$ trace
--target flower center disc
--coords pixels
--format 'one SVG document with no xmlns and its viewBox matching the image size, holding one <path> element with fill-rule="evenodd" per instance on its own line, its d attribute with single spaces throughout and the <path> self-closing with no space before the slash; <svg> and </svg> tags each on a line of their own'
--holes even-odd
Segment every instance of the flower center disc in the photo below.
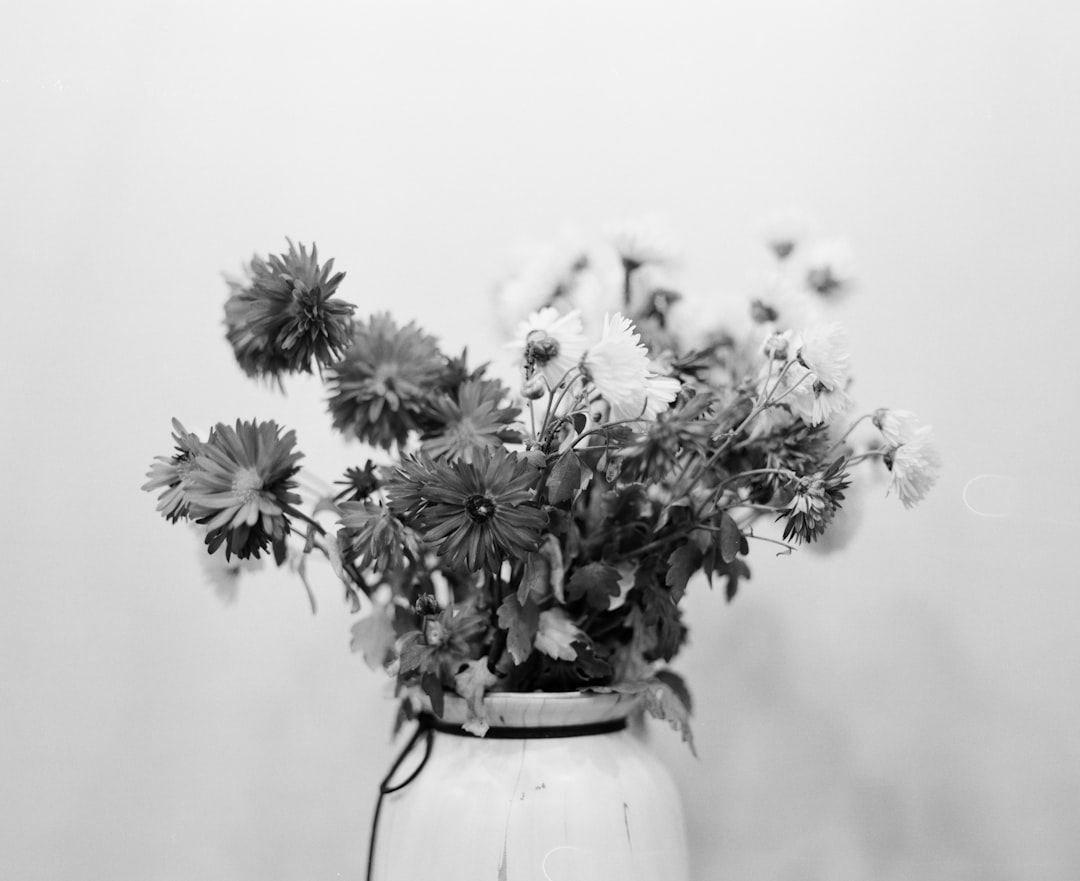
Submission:
<svg viewBox="0 0 1080 881">
<path fill-rule="evenodd" d="M 482 523 L 490 519 L 495 514 L 495 503 L 490 499 L 482 495 L 477 494 L 470 497 L 466 500 L 465 507 L 467 513 L 471 519 L 478 523 Z"/>
</svg>

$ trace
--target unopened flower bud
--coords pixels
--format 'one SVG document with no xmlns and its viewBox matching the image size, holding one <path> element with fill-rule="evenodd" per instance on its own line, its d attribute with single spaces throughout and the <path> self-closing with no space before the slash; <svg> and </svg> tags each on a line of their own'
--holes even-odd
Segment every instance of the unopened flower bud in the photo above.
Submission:
<svg viewBox="0 0 1080 881">
<path fill-rule="evenodd" d="M 435 596 L 429 593 L 423 593 L 417 599 L 414 604 L 414 610 L 417 615 L 426 617 L 440 614 L 441 608 Z"/>
<path fill-rule="evenodd" d="M 536 374 L 528 379 L 522 384 L 521 393 L 524 398 L 531 400 L 535 400 L 544 396 L 547 392 L 547 387 L 542 375 Z"/>
<path fill-rule="evenodd" d="M 762 348 L 763 353 L 768 357 L 775 360 L 786 361 L 789 353 L 789 339 L 784 333 L 772 333 L 764 342 Z"/>
</svg>

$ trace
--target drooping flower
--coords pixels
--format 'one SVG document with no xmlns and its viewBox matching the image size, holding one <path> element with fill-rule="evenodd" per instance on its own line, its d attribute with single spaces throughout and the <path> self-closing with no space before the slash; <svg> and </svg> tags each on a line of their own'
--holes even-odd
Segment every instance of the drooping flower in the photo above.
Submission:
<svg viewBox="0 0 1080 881">
<path fill-rule="evenodd" d="M 917 430 L 914 436 L 896 448 L 894 452 L 886 457 L 886 463 L 890 465 L 893 477 L 891 488 L 896 490 L 898 496 L 905 507 L 909 509 L 922 500 L 936 482 L 941 466 L 941 459 L 936 447 L 931 438 L 931 429 L 929 425 Z"/>
<path fill-rule="evenodd" d="M 793 537 L 800 542 L 810 542 L 819 537 L 831 521 L 844 496 L 844 490 L 850 485 L 849 476 L 844 470 L 845 458 L 837 458 L 828 468 L 808 476 L 796 477 L 792 489 L 792 497 L 776 519 L 786 519 L 783 537 L 785 541 Z"/>
<path fill-rule="evenodd" d="M 846 387 L 850 376 L 850 354 L 843 329 L 838 323 L 812 325 L 799 335 L 798 352 L 798 359 L 813 375 L 815 383 L 823 385 L 828 391 Z"/>
<path fill-rule="evenodd" d="M 544 307 L 530 315 L 518 325 L 516 339 L 507 345 L 514 350 L 524 365 L 527 377 L 541 376 L 549 389 L 554 389 L 578 363 L 586 347 L 580 310 L 573 310 L 563 315 L 553 307 Z"/>
<path fill-rule="evenodd" d="M 546 515 L 532 503 L 539 471 L 525 458 L 499 447 L 477 449 L 471 461 L 437 462 L 429 460 L 409 460 L 386 486 L 391 509 L 408 524 L 416 526 L 425 540 L 433 544 L 437 553 L 452 567 L 462 567 L 470 571 L 498 571 L 504 559 L 520 559 L 539 545 L 540 533 L 547 521 Z"/>
<path fill-rule="evenodd" d="M 345 433 L 352 433 L 361 440 L 388 450 L 395 444 L 404 445 L 410 432 L 418 429 L 432 389 L 437 384 L 447 362 L 439 351 L 436 341 L 412 323 L 400 328 L 388 314 L 382 313 L 355 325 L 352 344 L 341 361 L 329 367 L 327 383 L 331 392 L 328 402 L 335 428 Z"/>
<path fill-rule="evenodd" d="M 623 421 L 640 419 L 651 420 L 674 401 L 682 384 L 673 377 L 660 376 L 653 371 L 646 348 L 642 345 L 631 321 L 618 313 L 606 317 L 600 341 L 588 349 L 581 360 L 581 367 L 591 388 L 609 405 L 609 421 Z"/>
<path fill-rule="evenodd" d="M 302 243 L 298 248 L 289 240 L 289 252 L 264 260 L 256 255 L 246 267 L 246 280 L 227 280 L 231 291 L 225 306 L 226 334 L 239 364 L 248 375 L 280 380 L 283 373 L 311 372 L 313 362 L 321 369 L 341 357 L 350 343 L 353 305 L 333 297 L 345 273 L 332 274 L 333 259 L 320 266 L 315 245 L 309 254 Z"/>
<path fill-rule="evenodd" d="M 176 453 L 170 457 L 157 457 L 146 475 L 149 479 L 141 488 L 145 491 L 162 490 L 158 498 L 157 510 L 168 520 L 174 523 L 181 519 L 187 518 L 189 513 L 189 500 L 186 493 L 185 478 L 194 465 L 195 459 L 202 449 L 203 445 L 201 441 L 195 434 L 188 432 L 180 422 L 174 418 L 172 422 Z"/>
<path fill-rule="evenodd" d="M 890 488 L 895 490 L 906 508 L 911 508 L 925 497 L 936 481 L 941 467 L 940 455 L 932 439 L 932 427 L 921 424 L 915 415 L 909 411 L 901 410 L 879 409 L 873 414 L 873 422 L 879 429 L 885 442 L 884 461 L 892 473 L 892 482 Z"/>
<path fill-rule="evenodd" d="M 503 406 L 509 391 L 497 380 L 468 380 L 461 385 L 453 396 L 448 394 L 434 396 L 429 404 L 422 444 L 424 451 L 433 457 L 470 462 L 479 448 L 492 448 L 520 441 L 521 433 L 511 427 L 520 413 L 519 407 Z"/>
<path fill-rule="evenodd" d="M 272 421 L 258 423 L 238 420 L 234 427 L 219 423 L 211 433 L 185 477 L 186 494 L 190 505 L 190 516 L 206 529 L 206 543 L 211 554 L 224 544 L 227 561 L 233 554 L 241 559 L 257 557 L 270 546 L 279 563 L 285 559 L 285 539 L 291 528 L 286 512 L 302 500 L 293 490 L 297 484 L 292 479 L 299 469 L 297 463 L 303 453 L 293 451 L 296 435 L 292 430 L 282 436 L 280 427 Z"/>
</svg>

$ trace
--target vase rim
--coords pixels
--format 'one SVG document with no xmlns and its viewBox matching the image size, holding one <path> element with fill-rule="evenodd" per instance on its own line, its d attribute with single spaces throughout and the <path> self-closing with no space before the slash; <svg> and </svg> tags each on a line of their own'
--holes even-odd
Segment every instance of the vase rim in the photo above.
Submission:
<svg viewBox="0 0 1080 881">
<path fill-rule="evenodd" d="M 626 719 L 640 703 L 640 695 L 617 692 L 551 692 L 536 691 L 532 692 L 489 692 L 484 697 L 485 711 L 491 728 L 571 727 Z M 468 718 L 467 702 L 459 696 L 447 694 L 445 698 L 441 721 L 453 725 L 462 725 Z M 425 696 L 424 709 L 430 713 L 430 705 Z"/>
</svg>

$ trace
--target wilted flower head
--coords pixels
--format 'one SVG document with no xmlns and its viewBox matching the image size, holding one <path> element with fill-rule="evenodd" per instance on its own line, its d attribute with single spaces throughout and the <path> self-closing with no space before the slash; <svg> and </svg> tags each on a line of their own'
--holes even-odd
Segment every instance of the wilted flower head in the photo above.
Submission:
<svg viewBox="0 0 1080 881">
<path fill-rule="evenodd" d="M 284 540 L 291 527 L 285 512 L 302 500 L 293 490 L 296 485 L 292 478 L 299 469 L 297 463 L 303 454 L 293 451 L 295 433 L 290 431 L 283 435 L 275 422 L 238 422 L 233 426 L 218 423 L 185 476 L 186 495 L 190 505 L 190 517 L 206 528 L 206 543 L 211 554 L 224 544 L 227 560 L 232 554 L 242 559 L 254 556 L 272 546 L 276 558 L 280 563 L 285 557 Z"/>
<path fill-rule="evenodd" d="M 289 252 L 265 260 L 255 255 L 248 266 L 245 281 L 229 280 L 230 294 L 225 306 L 226 335 L 240 365 L 249 376 L 280 379 L 283 373 L 312 372 L 312 361 L 321 369 L 340 357 L 350 342 L 353 305 L 332 297 L 345 273 L 332 274 L 333 259 L 319 266 L 315 245 L 309 254 L 302 243 L 298 248 L 289 240 Z"/>
<path fill-rule="evenodd" d="M 589 384 L 610 408 L 609 421 L 620 421 L 640 419 L 651 420 L 674 401 L 681 385 L 677 379 L 658 375 L 651 367 L 647 349 L 642 345 L 631 321 L 618 313 L 606 317 L 600 341 L 587 350 L 581 361 L 581 366 Z"/>
<path fill-rule="evenodd" d="M 327 382 L 331 393 L 328 403 L 335 428 L 384 449 L 405 444 L 410 432 L 418 429 L 432 389 L 442 374 L 446 361 L 439 351 L 436 340 L 411 323 L 400 329 L 388 314 L 382 313 L 355 325 L 352 344 L 342 360 L 329 369 Z"/>
<path fill-rule="evenodd" d="M 819 537 L 831 521 L 844 496 L 844 491 L 850 484 L 847 473 L 843 470 L 845 463 L 844 458 L 838 458 L 828 468 L 811 475 L 795 478 L 792 487 L 792 497 L 777 519 L 786 519 L 783 537 L 785 541 L 793 537 L 800 542 L 810 542 Z"/>
<path fill-rule="evenodd" d="M 415 559 L 418 553 L 416 538 L 386 507 L 366 500 L 355 502 L 346 502 L 341 505 L 342 513 L 338 538 L 346 559 L 354 560 L 361 569 L 373 567 L 382 573 L 397 569 L 404 565 L 406 551 Z"/>
</svg>

